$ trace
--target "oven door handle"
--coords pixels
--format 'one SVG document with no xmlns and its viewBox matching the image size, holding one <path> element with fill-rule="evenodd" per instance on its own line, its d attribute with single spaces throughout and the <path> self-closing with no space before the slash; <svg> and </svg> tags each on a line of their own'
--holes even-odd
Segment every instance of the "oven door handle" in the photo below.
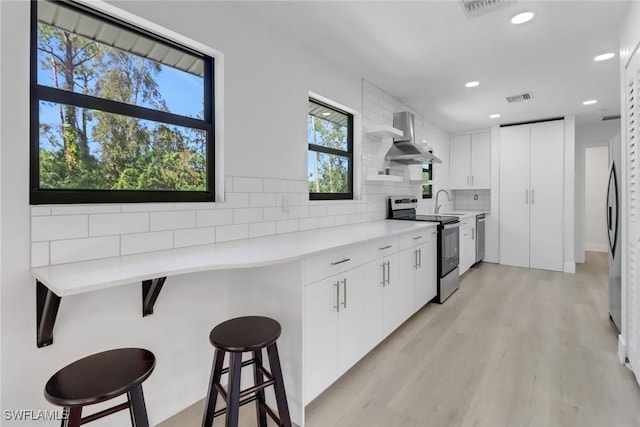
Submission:
<svg viewBox="0 0 640 427">
<path fill-rule="evenodd" d="M 459 228 L 460 224 L 459 223 L 456 223 L 452 224 L 444 225 L 443 228 L 444 229 Z"/>
</svg>

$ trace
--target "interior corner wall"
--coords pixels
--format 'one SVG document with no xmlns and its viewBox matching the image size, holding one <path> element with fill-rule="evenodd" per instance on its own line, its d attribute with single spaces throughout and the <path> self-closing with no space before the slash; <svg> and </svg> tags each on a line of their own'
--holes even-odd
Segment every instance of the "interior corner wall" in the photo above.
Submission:
<svg viewBox="0 0 640 427">
<path fill-rule="evenodd" d="M 575 273 L 575 243 L 574 239 L 575 233 L 574 215 L 575 209 L 575 133 L 576 123 L 575 116 L 565 116 L 564 161 L 564 193 L 563 232 L 564 236 L 563 240 L 564 250 L 564 272 L 571 273 Z"/>
<path fill-rule="evenodd" d="M 585 258 L 585 179 L 585 148 L 590 147 L 607 146 L 610 139 L 620 132 L 620 121 L 616 120 L 611 121 L 583 124 L 577 124 L 576 129 L 575 166 L 576 179 L 575 198 L 575 255 L 576 263 L 585 263 Z"/>
</svg>

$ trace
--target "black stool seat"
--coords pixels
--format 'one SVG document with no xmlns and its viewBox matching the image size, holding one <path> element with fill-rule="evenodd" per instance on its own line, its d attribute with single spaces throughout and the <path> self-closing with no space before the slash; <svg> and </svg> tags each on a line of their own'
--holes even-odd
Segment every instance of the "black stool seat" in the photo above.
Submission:
<svg viewBox="0 0 640 427">
<path fill-rule="evenodd" d="M 280 426 L 288 427 L 292 425 L 290 418 L 276 341 L 281 333 L 281 326 L 275 319 L 259 316 L 248 316 L 228 320 L 216 326 L 210 333 L 210 341 L 215 349 L 214 358 L 202 426 L 211 427 L 215 417 L 226 414 L 225 426 L 230 427 L 238 427 L 239 407 L 255 401 L 258 426 L 267 427 L 267 414 Z M 253 365 L 254 386 L 241 391 L 241 368 Z M 278 410 L 277 414 L 266 402 L 264 389 L 273 386 Z M 226 407 L 218 410 L 215 409 L 218 395 L 226 402 Z M 266 349 L 270 370 L 264 369 L 262 349 Z M 222 375 L 228 373 L 228 386 L 226 390 L 220 382 Z M 229 353 L 229 368 L 223 368 L 225 353 Z M 253 354 L 251 359 L 243 361 L 243 355 L 246 351 Z"/>
<path fill-rule="evenodd" d="M 121 348 L 107 351 L 91 355 L 67 365 L 52 376 L 46 384 L 44 394 L 46 400 L 55 405 L 64 407 L 68 414 L 68 418 L 64 420 L 62 425 L 80 425 L 128 408 L 131 413 L 133 425 L 148 425 L 141 384 L 150 376 L 155 366 L 155 355 L 148 350 L 136 348 Z M 82 407 L 106 401 L 126 393 L 128 397 L 128 402 L 81 419 Z"/>
<path fill-rule="evenodd" d="M 276 342 L 281 333 L 281 325 L 275 320 L 267 317 L 255 316 L 248 316 L 232 319 L 224 322 L 215 327 L 210 334 L 210 341 L 213 346 L 227 352 L 247 352 L 261 349 L 267 347 Z"/>
</svg>

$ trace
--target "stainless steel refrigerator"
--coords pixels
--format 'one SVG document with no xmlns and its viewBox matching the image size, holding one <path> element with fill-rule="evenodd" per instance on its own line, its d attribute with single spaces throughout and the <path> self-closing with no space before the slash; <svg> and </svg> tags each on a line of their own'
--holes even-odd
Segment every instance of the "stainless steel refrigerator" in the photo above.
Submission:
<svg viewBox="0 0 640 427">
<path fill-rule="evenodd" d="M 621 331 L 621 234 L 620 215 L 621 201 L 620 188 L 621 154 L 621 139 L 619 134 L 609 142 L 609 154 L 610 160 L 609 181 L 608 185 L 606 213 L 608 238 L 609 242 L 609 263 L 609 315 L 618 331 Z"/>
</svg>

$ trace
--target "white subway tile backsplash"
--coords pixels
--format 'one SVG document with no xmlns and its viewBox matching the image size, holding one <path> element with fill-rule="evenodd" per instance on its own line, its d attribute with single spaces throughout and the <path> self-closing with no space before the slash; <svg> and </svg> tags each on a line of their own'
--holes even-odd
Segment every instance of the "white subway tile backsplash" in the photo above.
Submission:
<svg viewBox="0 0 640 427">
<path fill-rule="evenodd" d="M 213 226 L 226 225 L 233 224 L 233 209 L 215 209 L 217 210 L 197 211 L 197 227 L 206 227 Z"/>
<path fill-rule="evenodd" d="M 31 242 L 68 239 L 88 237 L 88 215 L 66 215 L 64 216 L 40 216 L 31 218 Z"/>
<path fill-rule="evenodd" d="M 245 208 L 249 207 L 249 193 L 227 193 L 225 196 L 225 201 L 222 203 L 218 203 L 217 208 Z"/>
<path fill-rule="evenodd" d="M 324 206 L 314 205 L 316 206 L 309 206 L 309 216 L 312 217 L 322 217 L 327 215 L 327 208 L 328 207 Z"/>
<path fill-rule="evenodd" d="M 349 224 L 349 215 L 336 215 L 334 218 L 334 225 L 337 226 Z"/>
<path fill-rule="evenodd" d="M 31 216 L 41 216 L 50 215 L 51 213 L 51 208 L 47 206 L 32 206 L 31 209 Z"/>
<path fill-rule="evenodd" d="M 80 205 L 66 205 L 64 206 L 55 206 L 51 208 L 52 215 L 69 215 L 82 214 L 121 213 L 121 205 L 86 205 L 88 206 Z"/>
<path fill-rule="evenodd" d="M 231 225 L 221 226 L 217 227 L 216 232 L 216 242 L 223 242 L 235 240 L 245 239 L 249 237 L 249 228 L 248 224 L 240 224 L 236 225 Z"/>
<path fill-rule="evenodd" d="M 49 265 L 49 242 L 41 242 L 37 243 L 31 243 L 31 268 Z"/>
<path fill-rule="evenodd" d="M 234 220 L 233 219 L 234 224 L 254 223 L 263 221 L 263 208 L 240 208 L 233 210 Z"/>
<path fill-rule="evenodd" d="M 79 239 L 50 241 L 50 258 L 51 264 L 58 264 L 119 256 L 120 252 L 120 236 L 110 236 L 106 237 L 96 237 Z"/>
<path fill-rule="evenodd" d="M 304 218 L 299 220 L 299 231 L 309 230 L 318 228 L 318 222 L 319 224 L 318 218 Z"/>
<path fill-rule="evenodd" d="M 173 231 L 163 231 L 159 232 L 154 232 L 135 234 L 130 234 L 121 236 L 121 254 L 126 255 L 146 252 L 150 252 L 169 249 L 173 248 Z"/>
<path fill-rule="evenodd" d="M 305 218 L 309 216 L 309 206 L 294 206 L 290 208 L 288 219 L 294 219 Z"/>
<path fill-rule="evenodd" d="M 174 203 L 136 203 L 134 204 L 126 204 L 122 205 L 121 209 L 123 213 L 134 212 L 147 212 L 170 211 L 174 210 Z"/>
<path fill-rule="evenodd" d="M 339 215 L 343 213 L 343 209 L 342 205 L 327 205 L 327 215 Z"/>
<path fill-rule="evenodd" d="M 121 213 L 119 214 L 98 214 L 89 216 L 89 236 L 95 236 L 115 235 L 145 232 L 149 231 L 149 213 Z"/>
<path fill-rule="evenodd" d="M 291 193 L 301 193 L 308 194 L 309 190 L 309 185 L 307 181 L 303 180 L 289 180 L 288 183 L 288 192 Z"/>
<path fill-rule="evenodd" d="M 231 177 L 225 177 L 225 193 L 229 193 L 233 191 L 233 178 Z"/>
<path fill-rule="evenodd" d="M 318 227 L 321 228 L 333 227 L 335 224 L 335 220 L 333 216 L 326 216 L 318 218 Z"/>
<path fill-rule="evenodd" d="M 264 221 L 271 221 L 284 220 L 288 218 L 288 212 L 284 211 L 281 207 L 274 207 L 270 208 L 263 208 L 264 214 Z"/>
<path fill-rule="evenodd" d="M 250 207 L 276 207 L 276 193 L 250 193 L 249 204 Z"/>
<path fill-rule="evenodd" d="M 276 221 L 276 233 L 279 234 L 285 233 L 294 232 L 299 230 L 299 221 L 295 219 L 291 220 Z"/>
<path fill-rule="evenodd" d="M 177 211 L 175 212 L 155 212 L 150 214 L 150 230 L 154 231 L 173 230 L 177 229 L 194 228 L 196 227 L 196 211 Z"/>
<path fill-rule="evenodd" d="M 175 203 L 175 211 L 201 210 L 208 210 L 217 208 L 215 202 L 193 202 L 191 203 L 184 202 L 180 203 Z"/>
<path fill-rule="evenodd" d="M 261 178 L 234 177 L 233 182 L 233 192 L 238 193 L 245 193 L 260 192 L 264 191 L 263 188 L 263 179 Z"/>
<path fill-rule="evenodd" d="M 174 247 L 177 248 L 215 243 L 215 239 L 216 235 L 215 231 L 216 227 L 204 227 L 202 228 L 193 229 L 175 230 L 174 233 Z"/>
<path fill-rule="evenodd" d="M 249 238 L 253 238 L 267 236 L 276 234 L 276 221 L 271 221 L 269 222 L 263 222 L 259 223 L 249 224 Z"/>
<path fill-rule="evenodd" d="M 288 191 L 288 181 L 283 179 L 264 179 L 264 193 L 284 193 Z"/>
</svg>

